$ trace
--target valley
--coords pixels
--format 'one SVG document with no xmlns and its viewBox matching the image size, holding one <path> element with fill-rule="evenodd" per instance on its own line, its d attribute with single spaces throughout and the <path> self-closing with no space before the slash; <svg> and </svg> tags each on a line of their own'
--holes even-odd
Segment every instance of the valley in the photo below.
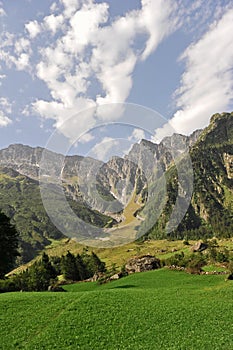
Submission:
<svg viewBox="0 0 233 350">
<path fill-rule="evenodd" d="M 86 236 L 84 232 L 77 232 L 77 239 L 85 245 L 100 245 L 105 248 L 127 243 L 143 236 L 147 239 L 185 239 L 196 239 L 212 237 L 227 238 L 232 235 L 233 224 L 232 219 L 233 187 L 232 183 L 233 125 L 232 113 L 215 114 L 211 119 L 209 126 L 204 131 L 198 130 L 189 136 L 176 134 L 163 140 L 158 144 L 144 140 L 134 145 L 125 158 L 113 157 L 106 164 L 95 159 L 78 156 L 65 156 L 45 150 L 22 145 L 12 145 L 0 152 L 0 207 L 14 222 L 20 234 L 21 263 L 29 261 L 48 245 L 52 239 L 60 239 L 64 236 L 51 222 L 41 200 L 40 188 L 45 174 L 51 188 L 61 180 L 61 186 L 70 207 L 79 218 L 94 228 L 102 228 L 102 235 L 94 234 Z M 182 154 L 189 152 L 192 163 L 194 180 L 191 202 L 187 207 L 187 212 L 177 227 L 169 233 L 165 228 L 170 226 L 169 221 L 176 205 L 178 211 L 186 200 L 185 178 L 177 181 L 177 170 L 182 164 Z M 64 227 L 67 219 L 62 213 L 62 206 L 55 204 L 57 193 L 51 190 L 52 201 L 50 206 Z M 42 156 L 46 158 L 45 166 L 39 172 Z M 68 237 L 73 238 L 72 234 L 72 230 Z M 180 162 L 176 163 L 181 156 Z"/>
</svg>

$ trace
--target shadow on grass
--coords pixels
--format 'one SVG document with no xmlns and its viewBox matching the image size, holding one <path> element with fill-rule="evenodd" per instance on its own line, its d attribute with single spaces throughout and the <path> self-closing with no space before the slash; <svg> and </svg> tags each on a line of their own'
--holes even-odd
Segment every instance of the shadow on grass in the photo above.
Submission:
<svg viewBox="0 0 233 350">
<path fill-rule="evenodd" d="M 133 285 L 124 285 L 120 286 L 117 286 L 110 289 L 123 289 L 134 288 L 137 286 Z"/>
</svg>

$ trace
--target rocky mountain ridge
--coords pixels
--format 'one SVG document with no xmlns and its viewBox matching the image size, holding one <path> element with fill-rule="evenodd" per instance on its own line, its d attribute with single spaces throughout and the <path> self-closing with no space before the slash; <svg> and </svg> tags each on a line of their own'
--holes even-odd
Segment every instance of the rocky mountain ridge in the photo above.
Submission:
<svg viewBox="0 0 233 350">
<path fill-rule="evenodd" d="M 16 224 L 21 236 L 22 244 L 22 251 L 30 251 L 30 256 L 25 256 L 24 261 L 33 256 L 53 239 L 61 237 L 60 233 L 56 230 L 47 217 L 40 198 L 39 183 L 39 172 L 50 178 L 60 178 L 67 198 L 77 212 L 85 221 L 101 227 L 111 227 L 117 221 L 127 219 L 123 210 L 129 200 L 135 202 L 137 209 L 134 215 L 145 221 L 146 216 L 150 217 L 156 206 L 156 198 L 147 210 L 142 211 L 147 201 L 148 189 L 153 192 L 165 174 L 166 180 L 166 188 L 164 208 L 157 222 L 148 231 L 146 238 L 166 238 L 166 226 L 176 203 L 178 188 L 182 194 L 182 185 L 177 177 L 177 166 L 173 159 L 182 159 L 182 154 L 189 152 L 192 162 L 194 177 L 194 188 L 192 198 L 187 213 L 177 229 L 169 233 L 169 238 L 182 238 L 193 235 L 206 236 L 216 235 L 219 233 L 229 235 L 233 232 L 233 131 L 233 113 L 215 114 L 211 119 L 209 126 L 202 131 L 198 130 L 189 136 L 175 134 L 162 140 L 159 145 L 147 140 L 142 140 L 133 146 L 128 154 L 123 158 L 114 156 L 106 163 L 90 158 L 79 156 L 65 156 L 45 150 L 40 147 L 34 148 L 22 145 L 12 145 L 5 149 L 0 151 L 0 207 Z M 44 151 L 47 158 L 46 167 L 41 171 L 40 166 Z"/>
</svg>

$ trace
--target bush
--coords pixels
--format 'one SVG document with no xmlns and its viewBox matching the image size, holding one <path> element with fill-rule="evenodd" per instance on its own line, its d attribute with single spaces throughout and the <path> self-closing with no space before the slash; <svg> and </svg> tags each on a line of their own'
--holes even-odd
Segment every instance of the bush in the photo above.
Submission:
<svg viewBox="0 0 233 350">
<path fill-rule="evenodd" d="M 199 274 L 202 270 L 201 268 L 207 264 L 206 259 L 203 255 L 202 253 L 196 253 L 192 254 L 187 264 L 187 271 L 193 274 Z"/>
<path fill-rule="evenodd" d="M 20 290 L 19 288 L 12 278 L 8 279 L 2 280 L 0 280 L 0 293 L 9 292 L 19 291 Z"/>
</svg>

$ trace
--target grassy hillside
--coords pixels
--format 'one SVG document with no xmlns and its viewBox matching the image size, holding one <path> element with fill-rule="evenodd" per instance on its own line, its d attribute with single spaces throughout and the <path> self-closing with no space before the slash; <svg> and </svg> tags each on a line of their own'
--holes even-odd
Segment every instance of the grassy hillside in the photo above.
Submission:
<svg viewBox="0 0 233 350">
<path fill-rule="evenodd" d="M 20 266 L 10 273 L 17 273 L 23 271 L 41 257 L 42 253 L 45 252 L 50 257 L 66 255 L 68 251 L 75 255 L 82 253 L 84 248 L 89 250 L 89 252 L 94 251 L 100 258 L 100 259 L 106 263 L 107 268 L 110 268 L 114 265 L 117 270 L 120 270 L 123 265 L 131 258 L 138 255 L 153 255 L 161 259 L 166 259 L 178 253 L 184 252 L 186 254 L 191 254 L 190 247 L 197 241 L 190 241 L 188 246 L 183 244 L 183 241 L 153 240 L 142 242 L 133 242 L 126 245 L 112 248 L 97 248 L 85 247 L 74 240 L 65 238 L 67 239 L 56 240 L 52 240 L 51 245 L 47 246 L 37 257 L 28 263 Z M 228 251 L 233 251 L 233 239 L 225 239 L 223 240 L 218 240 L 219 249 L 224 251 L 225 247 Z M 215 265 L 215 271 L 217 268 Z"/>
<path fill-rule="evenodd" d="M 21 261 L 22 263 L 30 260 L 41 250 L 46 246 L 50 244 L 52 239 L 58 239 L 65 236 L 52 224 L 44 208 L 41 197 L 39 185 L 38 181 L 32 179 L 20 174 L 12 169 L 4 168 L 0 168 L 0 208 L 5 214 L 11 218 L 20 234 L 20 245 Z M 86 222 L 88 222 L 96 226 L 103 227 L 111 221 L 112 219 L 104 215 L 85 206 L 81 203 L 72 200 L 68 198 L 69 203 L 76 215 Z M 59 211 L 59 205 L 53 209 L 58 211 L 59 213 L 60 220 L 65 222 L 66 216 L 62 217 L 62 210 Z M 54 193 L 54 198 L 56 199 L 56 193 Z M 58 203 L 55 199 L 54 203 Z"/>
<path fill-rule="evenodd" d="M 194 239 L 217 236 L 218 237 L 232 237 L 233 229 L 233 113 L 215 114 L 211 119 L 210 125 L 201 133 L 197 141 L 190 150 L 190 155 L 192 162 L 194 181 L 193 193 L 191 202 L 186 214 L 177 229 L 169 233 L 169 237 L 175 239 L 184 239 L 182 238 Z M 172 165 L 166 173 L 167 185 L 167 199 L 165 207 L 158 221 L 148 234 L 149 238 L 166 238 L 165 228 L 170 217 L 177 199 L 178 184 L 178 178 L 176 166 Z M 184 164 L 185 170 L 185 161 L 181 159 L 180 162 Z M 182 196 L 181 198 L 181 208 L 182 206 Z"/>
<path fill-rule="evenodd" d="M 158 270 L 150 272 L 131 275 L 118 281 L 106 285 L 98 286 L 94 283 L 82 283 L 66 286 L 67 293 L 8 293 L 0 295 L 0 349 L 5 350 L 17 349 L 32 350 L 52 349 L 113 350 L 133 349 L 166 350 L 197 350 L 228 350 L 233 348 L 232 332 L 233 286 L 232 281 L 225 281 L 223 276 L 206 276 L 190 275 L 180 272 L 165 270 Z"/>
</svg>

